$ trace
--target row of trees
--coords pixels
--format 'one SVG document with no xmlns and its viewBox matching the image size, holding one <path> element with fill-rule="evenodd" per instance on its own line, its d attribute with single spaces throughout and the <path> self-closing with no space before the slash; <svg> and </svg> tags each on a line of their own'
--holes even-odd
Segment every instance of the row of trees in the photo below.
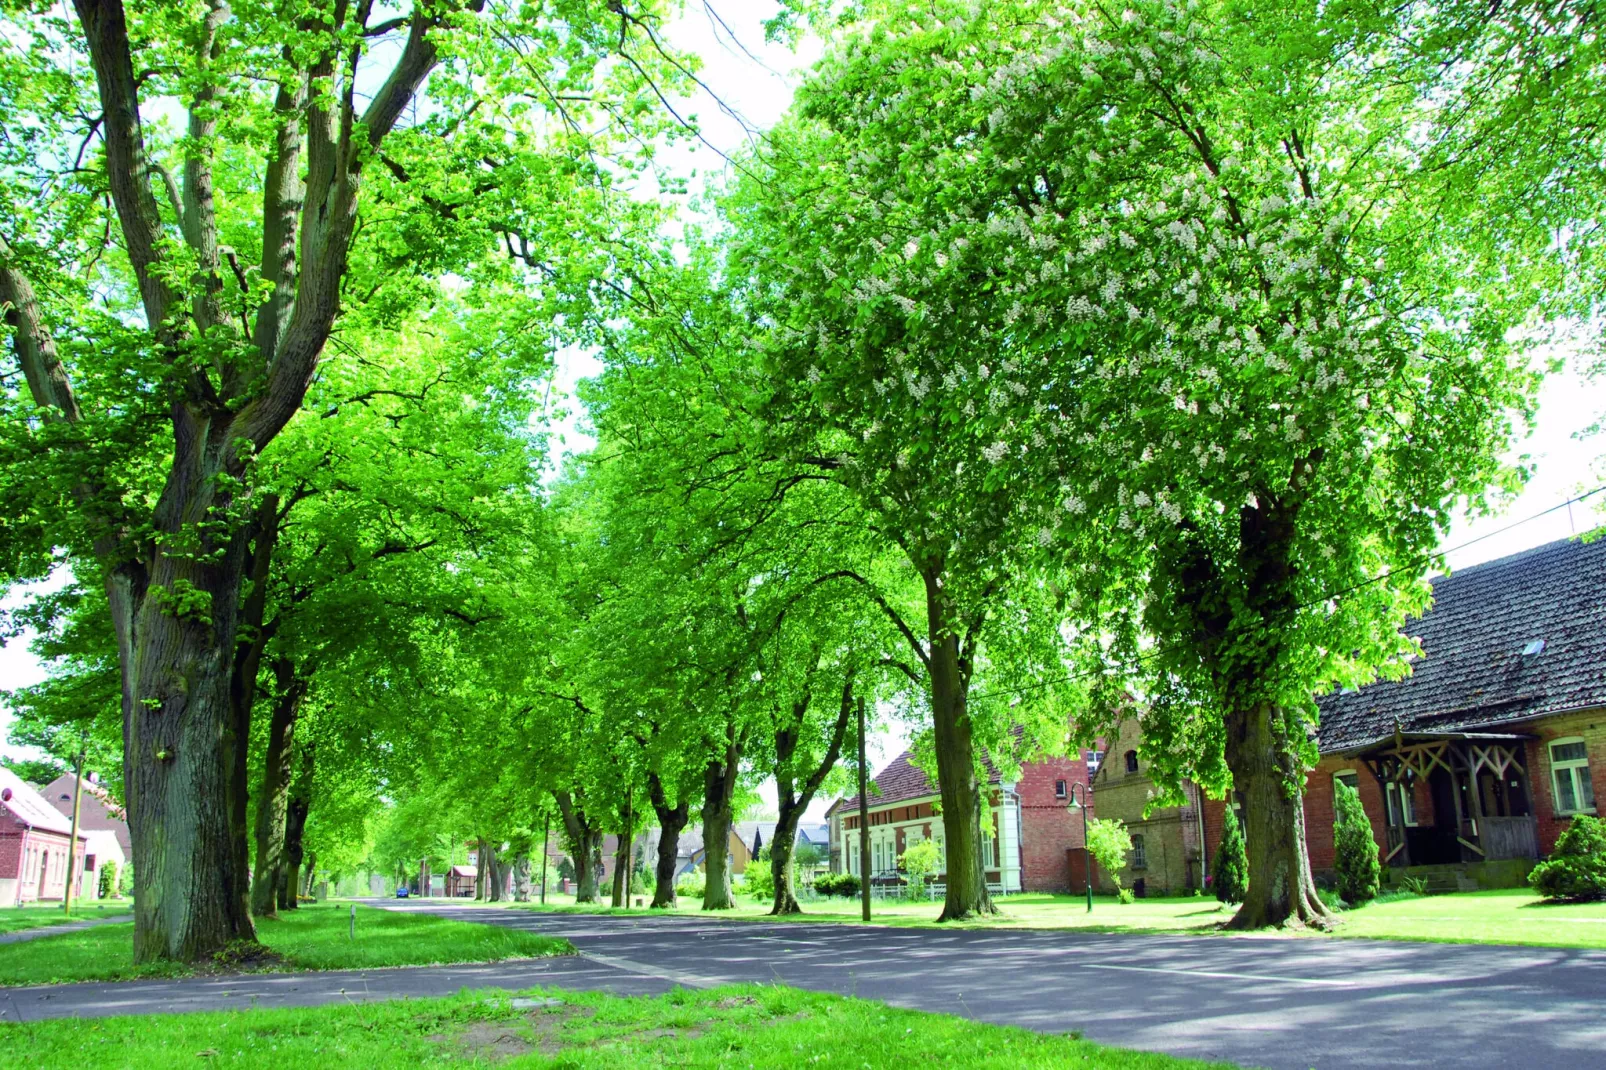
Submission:
<svg viewBox="0 0 1606 1070">
<path fill-rule="evenodd" d="M 10 582 L 69 568 L 73 583 L 23 614 L 62 670 L 21 696 L 20 738 L 66 754 L 86 728 L 119 770 L 135 842 L 137 958 L 194 958 L 253 932 L 252 918 L 290 904 L 308 853 L 337 866 L 443 864 L 474 840 L 493 895 L 528 878 L 538 830 L 560 828 L 587 901 L 605 835 L 626 846 L 649 823 L 660 830 L 654 905 L 672 902 L 677 839 L 695 818 L 718 846 L 759 781 L 775 782 L 780 820 L 770 858 L 776 913 L 796 911 L 790 851 L 801 814 L 839 787 L 859 722 L 905 716 L 942 794 L 947 919 L 991 912 L 984 871 L 985 768 L 1093 742 L 1134 705 L 1143 711 L 1145 759 L 1162 779 L 1243 799 L 1250 877 L 1236 924 L 1325 923 L 1305 853 L 1300 789 L 1315 752 L 1315 693 L 1406 670 L 1399 624 L 1428 597 L 1422 578 L 1453 509 L 1487 505 L 1521 480 L 1502 460 L 1537 385 L 1527 353 L 1548 320 L 1589 307 L 1596 272 L 1598 14 L 1568 4 L 1132 3 L 1122 10 L 1044 0 L 793 1 L 774 30 L 818 29 L 829 45 L 786 118 L 735 166 L 698 226 L 675 217 L 654 150 L 680 128 L 663 102 L 692 70 L 664 44 L 657 3 L 422 3 L 385 22 L 364 5 L 126 10 L 118 0 L 78 0 L 71 21 L 23 7 L 4 16 L 18 48 L 0 55 L 0 98 L 19 120 L 0 142 L 0 292 L 10 341 L 0 397 L 0 572 Z M 597 445 L 555 473 L 543 472 L 552 357 L 562 345 L 597 350 L 607 369 L 581 392 Z M 715 846 L 702 906 L 731 906 L 730 876 Z"/>
</svg>

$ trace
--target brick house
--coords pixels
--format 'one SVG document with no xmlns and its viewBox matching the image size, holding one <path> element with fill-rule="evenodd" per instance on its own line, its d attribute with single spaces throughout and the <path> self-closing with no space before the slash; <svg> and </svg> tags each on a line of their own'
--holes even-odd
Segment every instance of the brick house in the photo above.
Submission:
<svg viewBox="0 0 1606 1070">
<path fill-rule="evenodd" d="M 74 894 L 92 898 L 97 896 L 101 869 L 114 866 L 112 880 L 115 886 L 132 853 L 131 838 L 123 809 L 93 772 L 85 772 L 80 807 L 80 832 L 85 834 L 86 844 L 80 888 Z M 39 790 L 48 803 L 70 820 L 73 810 L 74 790 L 77 778 L 72 773 L 64 773 Z"/>
<path fill-rule="evenodd" d="M 1126 825 L 1133 844 L 1125 866 L 1117 875 L 1095 870 L 1095 888 L 1108 894 L 1115 891 L 1116 881 L 1140 895 L 1173 895 L 1202 889 L 1208 871 L 1206 816 L 1208 803 L 1199 787 L 1189 781 L 1182 784 L 1186 804 L 1146 811 L 1158 790 L 1139 754 L 1141 736 L 1138 720 L 1131 718 L 1121 723 L 1091 783 L 1095 804 L 1094 817 L 1119 819 Z M 1086 889 L 1081 880 L 1078 862 L 1076 890 Z M 1219 815 L 1214 822 L 1219 839 Z"/>
<path fill-rule="evenodd" d="M 1358 790 L 1386 865 L 1385 880 L 1415 866 L 1446 888 L 1520 885 L 1534 860 L 1549 853 L 1574 816 L 1597 813 L 1597 801 L 1606 797 L 1606 538 L 1587 543 L 1571 538 L 1434 579 L 1434 607 L 1405 628 L 1423 647 L 1407 678 L 1318 697 L 1320 761 L 1307 778 L 1304 805 L 1310 860 L 1319 877 L 1332 871 L 1335 782 L 1342 780 Z M 1209 858 L 1219 841 L 1224 801 L 1204 800 L 1199 814 Z M 1186 821 L 1167 830 L 1167 850 L 1186 851 L 1178 836 Z M 1108 791 L 1099 792 L 1099 816 L 1113 816 Z M 1119 745 L 1136 753 L 1135 735 Z M 1109 763 L 1113 776 L 1123 760 L 1118 754 Z M 1145 850 L 1152 859 L 1155 847 L 1145 835 Z"/>
<path fill-rule="evenodd" d="M 0 766 L 0 906 L 18 906 L 32 902 L 64 899 L 69 872 L 69 855 L 73 873 L 81 873 L 86 837 L 81 832 L 76 843 L 72 840 L 70 820 L 51 807 L 44 797 L 9 769 Z"/>
<path fill-rule="evenodd" d="M 1072 757 L 1048 758 L 1022 763 L 1019 779 L 1005 782 L 989 760 L 984 794 L 987 804 L 983 825 L 986 878 L 994 892 L 1067 892 L 1072 884 L 1067 853 L 1084 845 L 1081 819 L 1067 810 L 1074 784 L 1087 785 L 1089 766 L 1097 767 L 1097 752 L 1087 751 Z M 888 885 L 902 883 L 897 860 L 905 850 L 927 838 L 936 841 L 940 852 L 944 842 L 938 786 L 912 762 L 906 750 L 874 776 L 868 802 L 872 883 Z M 836 800 L 826 812 L 831 871 L 859 874 L 857 795 Z"/>
</svg>

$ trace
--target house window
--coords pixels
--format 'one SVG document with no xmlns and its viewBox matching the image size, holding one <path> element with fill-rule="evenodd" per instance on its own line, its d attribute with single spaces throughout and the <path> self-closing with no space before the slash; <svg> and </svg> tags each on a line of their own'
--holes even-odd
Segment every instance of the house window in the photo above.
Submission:
<svg viewBox="0 0 1606 1070">
<path fill-rule="evenodd" d="M 1086 755 L 1086 767 L 1090 778 L 1096 773 L 1101 763 L 1103 757 L 1102 752 L 1095 751 L 1088 751 Z"/>
<path fill-rule="evenodd" d="M 1139 770 L 1138 756 L 1136 750 L 1130 750 L 1125 753 L 1125 768 L 1127 774 L 1136 774 Z"/>
<path fill-rule="evenodd" d="M 1143 835 L 1139 834 L 1131 836 L 1132 850 L 1132 857 L 1131 868 L 1136 869 L 1146 869 L 1146 849 Z"/>
<path fill-rule="evenodd" d="M 1055 797 L 1063 800 L 1067 794 L 1067 785 L 1065 780 L 1057 780 L 1055 784 Z"/>
<path fill-rule="evenodd" d="M 1341 783 L 1358 792 L 1359 778 L 1355 772 L 1340 772 L 1333 775 L 1335 812 L 1337 807 L 1338 797 L 1338 785 Z"/>
<path fill-rule="evenodd" d="M 1556 810 L 1558 814 L 1593 813 L 1596 808 L 1585 742 L 1580 738 L 1553 741 L 1550 745 L 1551 770 L 1555 790 Z"/>
<path fill-rule="evenodd" d="M 1414 803 L 1414 792 L 1411 785 L 1391 781 L 1386 785 L 1385 796 L 1388 815 L 1388 821 L 1391 826 L 1404 825 L 1413 827 L 1417 825 Z"/>
</svg>

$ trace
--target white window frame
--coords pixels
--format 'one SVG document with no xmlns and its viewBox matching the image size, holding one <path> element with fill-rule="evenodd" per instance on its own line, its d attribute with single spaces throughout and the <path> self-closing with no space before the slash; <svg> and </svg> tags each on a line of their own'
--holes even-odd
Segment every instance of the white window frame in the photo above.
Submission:
<svg viewBox="0 0 1606 1070">
<path fill-rule="evenodd" d="M 1339 770 L 1332 775 L 1335 812 L 1337 805 L 1337 787 L 1340 782 L 1345 783 L 1358 792 L 1359 788 L 1359 774 L 1353 770 Z"/>
<path fill-rule="evenodd" d="M 1549 741 L 1547 753 L 1550 762 L 1555 811 L 1558 815 L 1595 814 L 1597 809 L 1588 757 L 1587 742 L 1581 737 L 1565 737 Z M 1575 759 L 1558 759 L 1555 755 L 1555 748 L 1567 745 L 1579 745 L 1585 748 L 1584 757 Z M 1562 786 L 1564 776 L 1571 785 L 1574 807 L 1564 809 Z"/>
<path fill-rule="evenodd" d="M 1387 819 L 1390 826 L 1403 824 L 1398 819 L 1403 809 L 1404 820 L 1404 827 L 1418 827 L 1418 822 L 1415 807 L 1414 784 L 1390 781 L 1385 784 L 1385 797 L 1387 812 Z"/>
</svg>

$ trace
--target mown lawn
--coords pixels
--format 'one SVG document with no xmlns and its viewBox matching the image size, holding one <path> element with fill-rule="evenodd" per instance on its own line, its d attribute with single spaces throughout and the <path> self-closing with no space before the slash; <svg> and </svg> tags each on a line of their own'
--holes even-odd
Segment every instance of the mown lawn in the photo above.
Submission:
<svg viewBox="0 0 1606 1070">
<path fill-rule="evenodd" d="M 75 903 L 70 917 L 64 916 L 61 904 L 31 905 L 16 907 L 0 908 L 0 934 L 54 925 L 126 915 L 133 909 L 130 901 L 113 900 L 108 902 Z"/>
<path fill-rule="evenodd" d="M 348 938 L 350 904 L 318 904 L 285 913 L 280 921 L 258 920 L 258 934 L 263 944 L 282 959 L 268 968 L 325 970 L 492 961 L 568 953 L 572 950 L 566 941 L 531 933 L 418 914 L 403 914 L 357 906 L 356 938 Z M 166 962 L 137 966 L 132 961 L 132 922 L 0 946 L 0 984 L 13 985 L 180 976 L 192 971 Z"/>
<path fill-rule="evenodd" d="M 945 1016 L 896 1009 L 877 1003 L 777 987 L 739 986 L 650 998 L 535 990 L 515 998 L 483 991 L 440 1000 L 350 1004 L 311 1009 L 192 1014 L 0 1025 L 0 1044 L 8 1064 L 42 1070 L 114 1067 L 123 1070 L 167 1070 L 171 1067 L 360 1066 L 368 1070 L 411 1070 L 422 1065 L 461 1064 L 611 1070 L 652 1067 L 833 1068 L 948 1067 L 990 1070 L 1075 1067 L 1086 1070 L 1171 1070 L 1228 1066 L 1109 1048 L 1069 1036 L 1044 1035 Z"/>
<path fill-rule="evenodd" d="M 1525 890 L 1505 890 L 1398 899 L 1370 904 L 1344 912 L 1335 937 L 1606 949 L 1606 903 L 1551 904 Z M 1233 911 L 1204 897 L 1150 898 L 1123 905 L 1113 898 L 1097 897 L 1091 914 L 1083 897 L 1020 895 L 998 898 L 999 918 L 958 924 L 964 927 L 1004 927 L 1070 929 L 1099 932 L 1173 933 L 1215 934 Z M 941 903 L 873 903 L 873 924 L 910 927 L 935 926 Z M 798 922 L 860 922 L 858 901 L 833 899 L 805 905 Z M 510 904 L 521 909 L 616 913 L 605 907 L 575 906 L 572 897 L 549 896 L 549 904 Z M 764 918 L 769 907 L 738 895 L 738 908 L 721 916 L 748 919 Z M 698 900 L 680 901 L 678 911 L 698 911 Z M 651 913 L 631 908 L 628 913 Z"/>
</svg>

